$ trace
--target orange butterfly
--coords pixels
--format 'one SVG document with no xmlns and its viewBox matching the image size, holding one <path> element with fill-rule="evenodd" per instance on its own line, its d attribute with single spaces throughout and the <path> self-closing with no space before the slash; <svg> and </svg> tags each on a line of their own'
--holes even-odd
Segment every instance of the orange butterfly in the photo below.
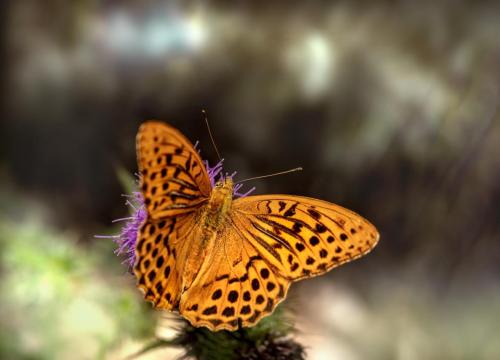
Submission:
<svg viewBox="0 0 500 360">
<path fill-rule="evenodd" d="M 235 187 L 230 175 L 214 183 L 196 149 L 179 131 L 163 123 L 152 121 L 142 124 L 137 136 L 137 151 L 141 188 L 148 216 L 138 233 L 134 271 L 139 287 L 156 308 L 179 311 L 193 326 L 204 326 L 212 330 L 233 330 L 254 325 L 263 317 L 272 313 L 277 304 L 285 298 L 291 282 L 322 274 L 337 266 L 367 254 L 377 243 L 380 234 L 373 225 L 356 213 L 329 202 L 305 197 L 286 195 L 263 195 L 233 198 Z"/>
</svg>

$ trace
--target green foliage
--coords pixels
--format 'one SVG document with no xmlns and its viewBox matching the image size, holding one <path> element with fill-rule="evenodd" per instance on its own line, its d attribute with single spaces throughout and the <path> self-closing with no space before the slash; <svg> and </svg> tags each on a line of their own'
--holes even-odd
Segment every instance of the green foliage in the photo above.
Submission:
<svg viewBox="0 0 500 360">
<path fill-rule="evenodd" d="M 115 170 L 118 180 L 124 190 L 125 194 L 130 194 L 135 191 L 137 191 L 137 179 L 132 176 L 131 176 L 129 171 L 122 167 L 117 167 Z"/>
<path fill-rule="evenodd" d="M 107 254 L 97 251 L 99 247 L 87 249 L 77 245 L 73 233 L 57 234 L 48 230 L 40 222 L 34 221 L 16 223 L 4 221 L 0 223 L 0 238 L 2 273 L 0 288 L 1 315 L 0 320 L 0 358 L 53 359 L 77 358 L 98 358 L 124 340 L 130 338 L 152 337 L 153 320 L 147 305 L 141 302 L 134 288 L 125 282 L 126 277 L 111 249 Z"/>
</svg>

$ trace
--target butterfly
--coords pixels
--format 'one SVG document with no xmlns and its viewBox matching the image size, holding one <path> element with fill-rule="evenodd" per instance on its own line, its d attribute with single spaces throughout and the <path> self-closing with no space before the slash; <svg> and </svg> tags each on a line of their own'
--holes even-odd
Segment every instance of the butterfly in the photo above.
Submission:
<svg viewBox="0 0 500 360">
<path fill-rule="evenodd" d="M 140 186 L 148 216 L 139 230 L 135 249 L 136 259 L 133 270 L 137 280 L 137 285 L 155 308 L 177 311 L 195 327 L 203 326 L 215 331 L 224 329 L 233 331 L 241 327 L 253 326 L 263 317 L 270 314 L 285 297 L 292 282 L 322 274 L 340 265 L 365 255 L 378 243 L 379 233 L 373 225 L 356 213 L 335 204 L 307 197 L 287 195 L 262 195 L 233 198 L 234 184 L 231 176 L 223 177 L 212 185 L 208 172 L 198 152 L 189 140 L 173 127 L 161 122 L 149 121 L 141 125 L 136 141 Z"/>
</svg>

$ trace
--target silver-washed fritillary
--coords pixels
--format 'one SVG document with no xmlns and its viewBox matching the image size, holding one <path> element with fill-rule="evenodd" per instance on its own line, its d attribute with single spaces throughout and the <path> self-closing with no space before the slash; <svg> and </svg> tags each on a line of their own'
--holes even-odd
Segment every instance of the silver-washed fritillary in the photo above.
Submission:
<svg viewBox="0 0 500 360">
<path fill-rule="evenodd" d="M 291 282 L 322 274 L 337 266 L 365 255 L 377 244 L 379 233 L 371 223 L 355 213 L 340 206 L 324 201 L 306 197 L 286 195 L 263 195 L 233 198 L 234 185 L 231 177 L 224 177 L 213 186 L 204 164 L 194 146 L 177 130 L 161 122 L 150 121 L 141 126 L 137 136 L 137 152 L 142 192 L 148 216 L 140 228 L 136 245 L 136 259 L 134 271 L 139 287 L 156 308 L 179 311 L 193 326 L 204 326 L 212 330 L 233 330 L 254 325 L 263 317 L 273 312 L 277 304 L 285 298 Z"/>
</svg>

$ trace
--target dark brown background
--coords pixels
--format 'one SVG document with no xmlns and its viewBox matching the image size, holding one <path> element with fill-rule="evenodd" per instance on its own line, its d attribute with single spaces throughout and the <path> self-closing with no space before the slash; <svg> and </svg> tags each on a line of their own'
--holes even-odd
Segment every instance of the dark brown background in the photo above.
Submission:
<svg viewBox="0 0 500 360">
<path fill-rule="evenodd" d="M 495 2 L 473 1 L 412 2 L 408 1 L 342 2 L 183 2 L 141 1 L 107 2 L 46 0 L 42 3 L 30 1 L 2 1 L 1 80 L 0 211 L 13 228 L 25 226 L 26 219 L 41 218 L 42 229 L 71 234 L 77 247 L 92 252 L 96 245 L 93 234 L 105 232 L 111 220 L 127 213 L 120 195 L 124 190 L 116 174 L 119 167 L 132 174 L 136 171 L 134 137 L 140 122 L 154 118 L 174 124 L 193 141 L 199 140 L 204 159 L 217 161 L 200 111 L 206 108 L 217 144 L 226 161 L 226 171 L 238 170 L 240 179 L 302 166 L 303 172 L 256 181 L 257 193 L 283 193 L 307 195 L 335 202 L 361 213 L 379 227 L 382 241 L 371 255 L 329 275 L 297 286 L 291 300 L 302 304 L 318 293 L 316 303 L 298 306 L 316 314 L 337 305 L 333 319 L 356 317 L 335 302 L 344 299 L 354 314 L 364 312 L 358 328 L 348 330 L 304 314 L 302 321 L 306 335 L 319 328 L 325 342 L 311 342 L 311 357 L 335 353 L 340 358 L 365 358 L 367 349 L 374 349 L 374 358 L 405 358 L 407 353 L 423 358 L 466 356 L 498 356 L 500 349 L 490 344 L 500 334 L 492 319 L 499 319 L 500 231 L 500 126 L 498 110 L 500 67 L 500 8 Z M 107 262 L 118 262 L 109 250 Z M 377 331 L 366 330 L 370 323 Z"/>
</svg>

